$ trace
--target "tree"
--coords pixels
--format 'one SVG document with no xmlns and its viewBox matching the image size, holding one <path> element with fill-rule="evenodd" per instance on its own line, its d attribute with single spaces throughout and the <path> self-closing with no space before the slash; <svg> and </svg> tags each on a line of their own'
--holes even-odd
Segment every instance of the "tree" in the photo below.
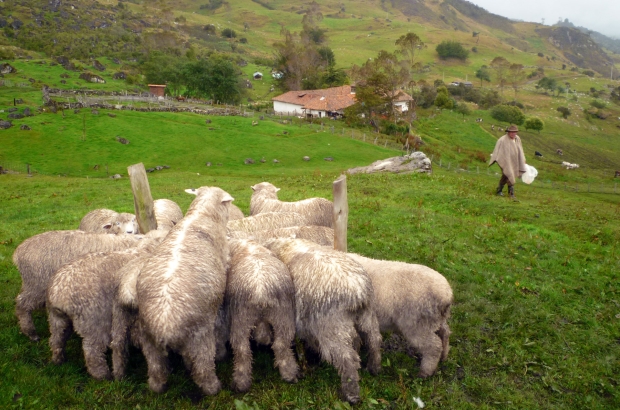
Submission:
<svg viewBox="0 0 620 410">
<path fill-rule="evenodd" d="M 389 117 L 394 117 L 395 113 L 394 108 L 394 102 L 401 87 L 409 82 L 409 73 L 407 68 L 400 62 L 395 54 L 382 50 L 378 54 L 376 58 L 368 60 L 360 67 L 354 65 L 351 70 L 351 76 L 356 80 L 358 84 L 356 88 L 356 99 L 368 114 L 373 112 L 383 114 Z"/>
<path fill-rule="evenodd" d="M 237 36 L 235 31 L 229 28 L 224 28 L 221 32 L 222 37 L 232 39 L 230 38 L 234 38 Z"/>
<path fill-rule="evenodd" d="M 515 106 L 506 105 L 498 105 L 492 108 L 490 113 L 493 118 L 497 120 L 513 124 L 520 125 L 524 123 L 525 117 L 523 113 L 519 108 Z"/>
<path fill-rule="evenodd" d="M 415 63 L 415 59 L 417 51 L 425 45 L 420 38 L 413 32 L 410 32 L 404 35 L 403 35 L 396 40 L 395 45 L 399 48 L 398 52 L 409 59 L 410 67 L 413 67 Z"/>
<path fill-rule="evenodd" d="M 556 79 L 547 77 L 543 77 L 537 82 L 536 87 L 538 89 L 542 88 L 543 90 L 547 90 L 553 93 L 556 88 L 557 88 L 557 84 Z"/>
<path fill-rule="evenodd" d="M 447 87 L 443 86 L 437 88 L 437 95 L 434 102 L 435 106 L 439 108 L 452 109 L 454 106 L 454 101 L 450 97 Z"/>
<path fill-rule="evenodd" d="M 441 42 L 436 48 L 438 54 L 441 59 L 456 58 L 462 60 L 467 60 L 469 53 L 459 42 L 455 41 L 450 41 L 446 40 Z"/>
<path fill-rule="evenodd" d="M 232 62 L 223 58 L 218 56 L 187 63 L 184 68 L 184 76 L 188 94 L 199 97 L 206 97 L 224 103 L 235 104 L 239 102 L 241 96 L 239 86 L 239 78 L 235 67 Z"/>
<path fill-rule="evenodd" d="M 480 79 L 481 81 L 481 88 L 482 86 L 483 80 L 489 82 L 491 81 L 490 74 L 488 67 L 484 65 L 479 69 L 477 70 L 475 74 L 476 78 Z"/>
<path fill-rule="evenodd" d="M 277 82 L 278 86 L 283 90 L 300 90 L 304 88 L 302 83 L 306 80 L 307 84 L 311 83 L 315 84 L 321 70 L 326 68 L 328 65 L 321 57 L 314 44 L 308 42 L 308 39 L 296 37 L 289 31 L 283 27 L 281 33 L 284 37 L 284 41 L 280 42 L 274 44 L 276 55 L 275 59 L 276 67 L 284 75 Z"/>
<path fill-rule="evenodd" d="M 147 59 L 141 66 L 141 70 L 147 82 L 151 84 L 167 84 L 166 91 L 174 95 L 179 95 L 181 89 L 184 84 L 183 71 L 184 60 L 174 56 L 158 51 L 154 51 L 149 54 Z"/>
<path fill-rule="evenodd" d="M 544 128 L 544 124 L 542 120 L 536 117 L 530 117 L 525 120 L 524 125 L 525 129 L 528 130 L 530 129 L 535 130 L 539 132 Z"/>
<path fill-rule="evenodd" d="M 515 102 L 516 100 L 519 85 L 525 76 L 524 70 L 524 66 L 522 64 L 514 63 L 509 66 L 509 80 L 515 94 Z"/>
<path fill-rule="evenodd" d="M 507 80 L 508 72 L 510 65 L 509 61 L 503 57 L 499 56 L 494 58 L 490 64 L 490 67 L 494 70 L 496 78 L 502 94 L 503 96 L 503 90 Z"/>
</svg>

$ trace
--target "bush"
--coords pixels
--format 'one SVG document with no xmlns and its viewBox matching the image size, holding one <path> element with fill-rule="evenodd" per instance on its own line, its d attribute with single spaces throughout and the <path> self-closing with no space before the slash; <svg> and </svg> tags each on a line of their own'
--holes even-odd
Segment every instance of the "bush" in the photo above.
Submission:
<svg viewBox="0 0 620 410">
<path fill-rule="evenodd" d="M 571 112 L 569 108 L 565 107 L 559 107 L 558 106 L 557 111 L 561 113 L 563 118 L 566 119 L 571 115 Z"/>
<path fill-rule="evenodd" d="M 203 29 L 205 31 L 209 34 L 211 34 L 215 35 L 216 33 L 216 26 L 212 24 L 208 24 L 204 26 Z"/>
<path fill-rule="evenodd" d="M 221 33 L 222 37 L 227 38 L 236 38 L 236 36 L 237 36 L 235 31 L 229 28 L 224 28 Z"/>
<path fill-rule="evenodd" d="M 491 109 L 491 116 L 495 119 L 499 121 L 505 122 L 518 125 L 522 125 L 525 119 L 525 115 L 523 113 L 519 108 L 515 106 L 503 105 L 497 105 Z"/>
<path fill-rule="evenodd" d="M 594 77 L 595 75 L 594 71 L 590 70 L 585 70 L 581 72 L 583 73 L 582 74 L 586 75 L 590 77 Z"/>
<path fill-rule="evenodd" d="M 603 109 L 606 108 L 607 104 L 603 101 L 599 100 L 592 100 L 590 103 L 590 105 L 594 107 L 599 109 Z"/>
<path fill-rule="evenodd" d="M 535 130 L 539 132 L 544 128 L 544 124 L 542 120 L 536 117 L 530 117 L 525 120 L 524 125 L 525 129 L 528 130 L 530 129 Z"/>
<path fill-rule="evenodd" d="M 247 38 L 243 37 L 244 38 L 241 38 L 240 37 L 239 42 L 243 44 L 247 44 L 248 40 L 247 42 Z"/>
<path fill-rule="evenodd" d="M 455 41 L 442 41 L 436 48 L 437 53 L 441 59 L 456 58 L 462 60 L 467 60 L 469 53 L 459 42 Z"/>
<path fill-rule="evenodd" d="M 539 52 L 537 53 L 538 57 L 542 57 L 540 58 L 544 57 L 544 54 L 542 52 Z"/>
<path fill-rule="evenodd" d="M 484 108 L 488 109 L 498 105 L 501 104 L 502 100 L 501 96 L 499 95 L 498 91 L 494 90 L 489 90 L 482 98 L 478 104 Z"/>
</svg>

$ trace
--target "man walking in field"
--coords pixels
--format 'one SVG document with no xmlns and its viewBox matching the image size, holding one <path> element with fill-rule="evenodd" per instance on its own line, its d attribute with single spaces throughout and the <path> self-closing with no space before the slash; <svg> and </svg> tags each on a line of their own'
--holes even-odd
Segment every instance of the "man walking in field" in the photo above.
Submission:
<svg viewBox="0 0 620 410">
<path fill-rule="evenodd" d="M 507 134 L 498 139 L 490 160 L 489 166 L 493 165 L 496 161 L 502 170 L 502 174 L 496 194 L 503 197 L 503 189 L 504 185 L 508 184 L 508 191 L 512 199 L 516 200 L 514 193 L 514 186 L 516 179 L 526 172 L 526 162 L 520 138 L 517 134 L 518 130 L 517 125 L 512 125 L 506 129 Z"/>
</svg>

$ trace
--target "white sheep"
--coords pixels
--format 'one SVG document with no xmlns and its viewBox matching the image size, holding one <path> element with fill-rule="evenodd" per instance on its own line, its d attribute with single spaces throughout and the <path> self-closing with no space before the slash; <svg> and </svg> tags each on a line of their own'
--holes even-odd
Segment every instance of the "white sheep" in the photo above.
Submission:
<svg viewBox="0 0 620 410">
<path fill-rule="evenodd" d="M 422 357 L 419 374 L 420 377 L 426 377 L 435 373 L 440 360 L 445 360 L 448 354 L 450 330 L 447 322 L 453 298 L 452 290 L 446 278 L 434 270 L 425 266 L 394 261 L 376 260 L 348 252 L 348 256 L 363 266 L 372 281 L 374 292 L 374 307 L 382 332 L 399 332 Z"/>
<path fill-rule="evenodd" d="M 168 373 L 166 358 L 168 349 L 178 352 L 191 372 L 193 379 L 206 395 L 214 395 L 221 389 L 221 383 L 215 373 L 214 357 L 216 353 L 214 329 L 218 311 L 223 301 L 226 284 L 226 273 L 229 256 L 226 228 L 230 203 L 233 199 L 227 192 L 215 187 L 202 187 L 185 191 L 197 195 L 183 219 L 175 226 L 144 264 L 138 276 L 136 286 L 136 296 L 140 326 L 145 335 L 142 341 L 142 350 L 148 363 L 149 387 L 156 392 L 161 392 L 165 389 Z"/>
<path fill-rule="evenodd" d="M 240 219 L 243 219 L 245 216 L 241 210 L 236 206 L 233 204 L 230 205 L 229 216 L 229 221 Z"/>
<path fill-rule="evenodd" d="M 286 227 L 305 225 L 307 220 L 303 215 L 295 212 L 268 212 L 231 221 L 228 222 L 227 226 L 228 232 L 239 231 L 250 233 L 265 230 L 271 230 Z"/>
<path fill-rule="evenodd" d="M 358 329 L 369 349 L 368 369 L 373 375 L 379 372 L 381 365 L 381 336 L 377 319 L 372 307 L 373 293 L 372 282 L 360 264 L 354 261 L 345 254 L 302 239 L 285 239 L 281 238 L 267 241 L 264 245 L 288 266 L 295 288 L 295 312 L 297 336 L 302 339 L 326 361 L 335 366 L 341 379 L 341 391 L 344 399 L 351 403 L 359 402 L 359 379 L 360 357 L 354 347 L 354 341 L 358 336 Z"/>
<path fill-rule="evenodd" d="M 251 385 L 252 367 L 252 352 L 250 346 L 250 339 L 252 331 L 258 323 L 272 327 L 274 336 L 271 346 L 275 356 L 275 364 L 278 368 L 283 379 L 288 382 L 297 382 L 298 367 L 291 346 L 295 336 L 294 287 L 288 268 L 267 249 L 253 241 L 243 240 L 231 240 L 229 244 L 231 257 L 226 288 L 224 307 L 230 330 L 229 339 L 234 355 L 233 388 L 241 392 L 248 391 Z"/>
<path fill-rule="evenodd" d="M 310 240 L 320 245 L 333 247 L 334 239 L 334 229 L 323 226 L 313 226 L 296 226 L 267 230 L 260 230 L 251 232 L 235 231 L 229 231 L 229 238 L 248 239 L 252 239 L 260 243 L 263 243 L 271 239 L 278 238 L 294 238 Z"/>
<path fill-rule="evenodd" d="M 306 217 L 307 221 L 306 225 L 315 225 L 333 227 L 333 203 L 327 199 L 321 198 L 311 198 L 295 202 L 285 202 L 278 200 L 277 193 L 280 189 L 267 182 L 262 182 L 251 187 L 253 191 L 250 203 L 250 215 L 255 215 L 266 212 L 297 212 Z"/>
<path fill-rule="evenodd" d="M 13 255 L 13 262 L 19 270 L 22 280 L 21 290 L 16 299 L 16 315 L 19 321 L 21 331 L 33 341 L 39 340 L 31 315 L 32 310 L 45 307 L 46 292 L 50 278 L 54 272 L 64 264 L 87 254 L 95 252 L 107 252 L 121 250 L 137 246 L 143 236 L 137 235 L 114 235 L 89 233 L 78 230 L 68 230 L 66 231 L 51 231 L 36 235 L 22 242 L 16 249 Z"/>
<path fill-rule="evenodd" d="M 133 234 L 137 234 L 139 230 L 135 215 L 130 213 L 118 213 L 109 209 L 102 208 L 91 211 L 84 216 L 81 221 L 78 229 L 87 232 L 96 233 L 121 234 L 119 233 Z"/>
<path fill-rule="evenodd" d="M 158 199 L 153 202 L 153 209 L 157 224 L 157 230 L 170 230 L 184 217 L 182 210 L 176 202 L 168 199 Z"/>
<path fill-rule="evenodd" d="M 562 166 L 566 168 L 567 170 L 579 168 L 579 166 L 580 165 L 571 163 L 564 161 L 562 162 Z"/>
<path fill-rule="evenodd" d="M 112 316 L 112 308 L 119 282 L 116 272 L 130 261 L 146 254 L 154 248 L 156 240 L 144 239 L 140 245 L 149 244 L 149 246 L 114 252 L 91 253 L 64 265 L 53 274 L 48 287 L 46 304 L 50 329 L 49 345 L 52 351 L 52 361 L 57 364 L 65 362 L 65 346 L 72 329 L 81 336 L 84 355 L 88 372 L 96 379 L 109 379 L 111 375 L 105 357 L 106 352 L 111 340 Z"/>
</svg>

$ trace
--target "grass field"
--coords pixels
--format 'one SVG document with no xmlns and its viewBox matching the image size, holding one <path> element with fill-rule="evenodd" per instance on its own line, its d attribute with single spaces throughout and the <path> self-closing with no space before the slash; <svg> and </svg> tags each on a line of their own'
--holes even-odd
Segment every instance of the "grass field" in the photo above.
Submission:
<svg viewBox="0 0 620 410">
<path fill-rule="evenodd" d="M 382 375 L 374 377 L 361 370 L 362 402 L 359 408 L 416 408 L 412 398 L 419 397 L 431 408 L 542 408 L 617 408 L 620 403 L 617 387 L 620 353 L 618 286 L 619 195 L 576 193 L 572 194 L 535 185 L 517 184 L 518 204 L 491 195 L 496 176 L 456 173 L 436 168 L 434 175 L 349 175 L 349 250 L 371 257 L 425 264 L 441 272 L 451 283 L 455 296 L 452 319 L 452 351 L 435 376 L 425 380 L 415 378 L 418 364 L 392 339 L 385 344 Z M 349 408 L 338 400 L 338 378 L 334 369 L 322 363 L 311 366 L 304 379 L 295 385 L 286 385 L 272 367 L 273 355 L 266 349 L 256 349 L 253 388 L 247 395 L 236 395 L 226 389 L 214 397 L 202 397 L 176 356 L 169 391 L 161 396 L 150 392 L 146 384 L 146 365 L 139 351 L 133 351 L 128 379 L 121 382 L 97 382 L 86 374 L 78 336 L 69 341 L 68 362 L 60 367 L 50 363 L 46 315 L 36 314 L 36 325 L 43 338 L 35 344 L 19 333 L 13 309 L 21 281 L 10 257 L 16 246 L 30 236 L 51 229 L 74 229 L 87 211 L 99 207 L 132 211 L 130 182 L 105 179 L 14 175 L 1 175 L 0 242 L 0 310 L 1 376 L 0 403 L 7 408 L 129 408 L 193 407 L 226 409 L 235 407 L 265 409 Z M 250 185 L 265 179 L 261 174 L 201 176 L 188 172 L 173 171 L 149 175 L 153 198 L 173 198 L 185 211 L 191 199 L 182 189 L 202 185 L 217 185 L 229 191 L 246 214 L 249 207 Z M 294 200 L 312 196 L 331 197 L 331 184 L 338 172 L 298 173 L 291 175 L 270 175 L 268 179 L 279 187 L 282 200 Z M 217 372 L 226 387 L 231 382 L 231 362 L 219 363 Z"/>
</svg>

